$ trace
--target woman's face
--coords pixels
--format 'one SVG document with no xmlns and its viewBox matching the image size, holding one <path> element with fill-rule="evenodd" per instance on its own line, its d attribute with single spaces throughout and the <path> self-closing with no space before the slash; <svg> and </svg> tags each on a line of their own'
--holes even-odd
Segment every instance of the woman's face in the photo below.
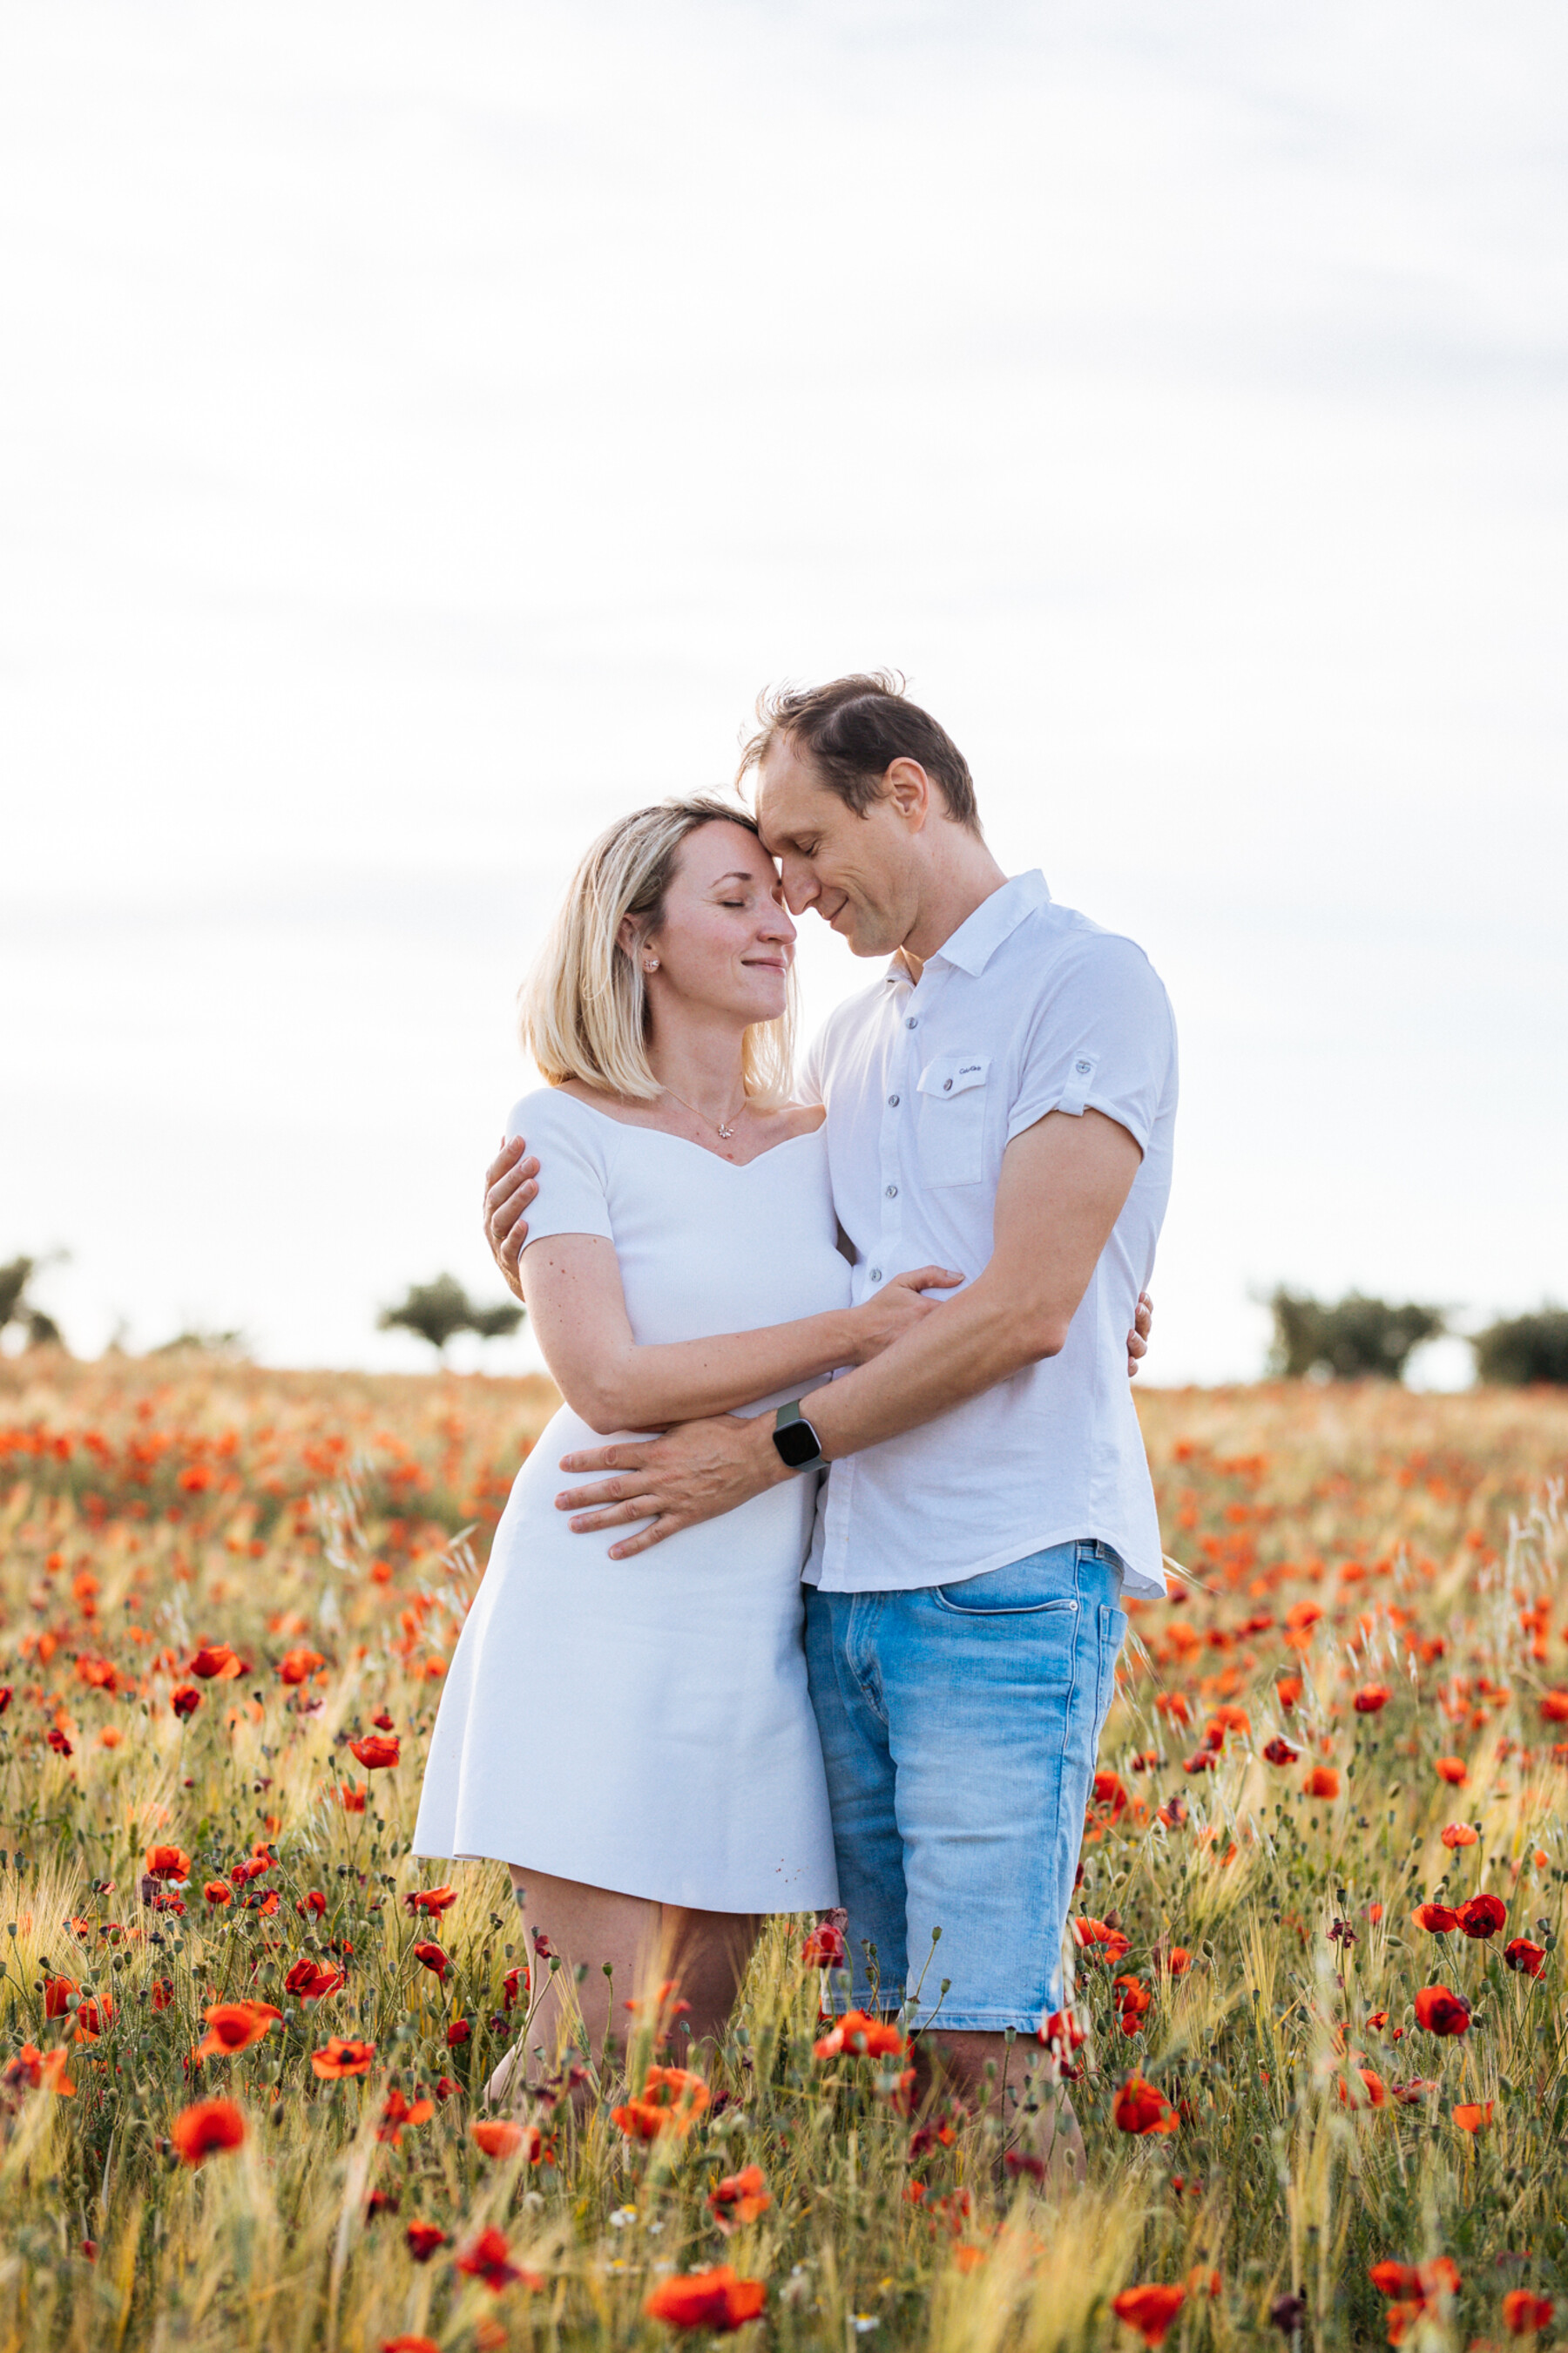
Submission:
<svg viewBox="0 0 1568 2353">
<path fill-rule="evenodd" d="M 681 846 L 657 931 L 647 935 L 637 953 L 658 957 L 658 971 L 644 976 L 656 1013 L 661 1001 L 731 1015 L 746 1025 L 775 1019 L 785 1010 L 788 976 L 795 951 L 795 927 L 782 902 L 777 871 L 753 834 L 742 826 L 716 820 L 693 830 Z"/>
</svg>

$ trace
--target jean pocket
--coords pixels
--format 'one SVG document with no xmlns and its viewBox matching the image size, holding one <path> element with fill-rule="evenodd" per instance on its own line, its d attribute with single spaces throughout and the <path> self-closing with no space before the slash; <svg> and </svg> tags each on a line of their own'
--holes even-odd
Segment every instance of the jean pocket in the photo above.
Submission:
<svg viewBox="0 0 1568 2353">
<path fill-rule="evenodd" d="M 1077 1617 L 1079 1605 L 1076 1595 L 1043 1589 L 1045 1581 L 1037 1564 L 1026 1561 L 931 1590 L 939 1606 L 952 1614 L 973 1619 L 1024 1615 Z"/>
<path fill-rule="evenodd" d="M 1101 1603 L 1098 1608 L 1099 1659 L 1097 1697 L 1097 1738 L 1108 1717 L 1115 1694 L 1115 1665 L 1129 1622 L 1125 1613 L 1120 1607 Z"/>
</svg>

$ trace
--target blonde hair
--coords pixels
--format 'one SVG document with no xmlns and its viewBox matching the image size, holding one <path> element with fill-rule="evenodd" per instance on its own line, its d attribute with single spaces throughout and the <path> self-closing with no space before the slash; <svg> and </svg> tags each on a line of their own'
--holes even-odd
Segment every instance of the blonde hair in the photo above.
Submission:
<svg viewBox="0 0 1568 2353">
<path fill-rule="evenodd" d="M 632 812 L 611 826 L 594 844 L 577 868 L 536 965 L 520 993 L 521 1039 L 548 1084 L 555 1087 L 571 1079 L 631 1100 L 654 1101 L 662 1092 L 648 1063 L 647 1047 L 649 1019 L 639 943 L 658 927 L 681 846 L 689 836 L 711 822 L 731 822 L 756 835 L 756 822 L 745 809 L 714 797 L 669 800 Z M 748 1026 L 742 1039 L 742 1074 L 747 1096 L 769 1106 L 790 1100 L 793 1083 L 795 991 L 792 967 L 785 1012 L 774 1020 Z M 628 914 L 638 923 L 638 937 L 629 954 L 616 936 Z"/>
</svg>

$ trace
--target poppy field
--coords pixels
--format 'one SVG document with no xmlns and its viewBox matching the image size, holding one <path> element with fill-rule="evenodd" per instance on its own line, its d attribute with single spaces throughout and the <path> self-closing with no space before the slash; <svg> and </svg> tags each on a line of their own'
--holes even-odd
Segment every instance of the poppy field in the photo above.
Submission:
<svg viewBox="0 0 1568 2353">
<path fill-rule="evenodd" d="M 179 1357 L 79 1366 L 43 1349 L 0 1366 L 0 2348 L 382 2348 L 656 2346 L 733 2332 L 753 2346 L 990 2353 L 1074 2348 L 1547 2347 L 1568 2337 L 1568 2021 L 1561 1946 L 1568 1872 L 1568 1607 L 1562 1587 L 1568 1394 L 1287 1385 L 1140 1397 L 1172 1566 L 1170 1599 L 1134 1607 L 1084 1841 L 1063 2008 L 1015 2044 L 989 2104 L 955 2102 L 893 2020 L 827 2015 L 842 1945 L 832 1920 L 772 1924 L 722 2049 L 690 2049 L 675 1986 L 619 1987 L 609 2046 L 542 2042 L 536 2006 L 561 1964 L 536 1946 L 499 1865 L 421 1863 L 407 1851 L 441 1680 L 516 1466 L 552 1402 L 544 1382 L 288 1374 Z M 1066 2186 L 1044 2155 L 1064 2084 L 1083 2126 L 1088 2180 Z M 487 2105 L 486 2080 L 515 2043 L 542 2052 L 519 2106 Z M 614 1708 L 584 1662 L 536 1660 L 519 1677 L 579 1674 L 584 1708 Z"/>
</svg>

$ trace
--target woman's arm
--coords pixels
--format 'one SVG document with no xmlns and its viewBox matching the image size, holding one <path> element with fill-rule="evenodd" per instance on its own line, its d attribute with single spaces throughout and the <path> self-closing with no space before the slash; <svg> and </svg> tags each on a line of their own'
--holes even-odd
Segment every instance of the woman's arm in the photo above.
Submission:
<svg viewBox="0 0 1568 2353">
<path fill-rule="evenodd" d="M 670 1423 L 723 1414 L 768 1394 L 868 1360 L 939 1304 L 921 1293 L 959 1283 L 963 1276 L 931 1266 L 895 1279 L 859 1308 L 831 1311 L 748 1332 L 668 1345 L 638 1345 L 631 1331 L 615 1247 L 601 1236 L 561 1235 L 536 1241 L 527 1250 L 527 1288 L 531 1318 L 549 1367 L 568 1405 L 597 1433 L 656 1430 Z"/>
</svg>

